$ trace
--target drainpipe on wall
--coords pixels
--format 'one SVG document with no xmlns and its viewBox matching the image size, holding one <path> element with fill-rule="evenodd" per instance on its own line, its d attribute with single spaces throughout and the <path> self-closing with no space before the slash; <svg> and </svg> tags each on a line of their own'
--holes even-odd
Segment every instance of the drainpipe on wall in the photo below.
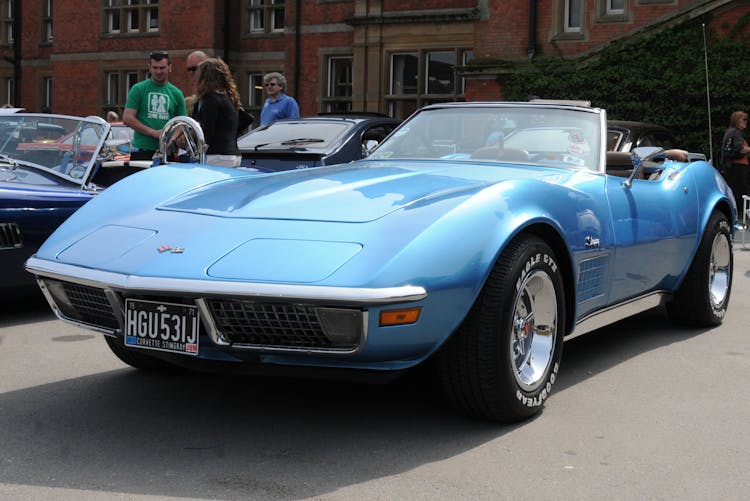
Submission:
<svg viewBox="0 0 750 501">
<path fill-rule="evenodd" d="M 527 56 L 530 61 L 535 57 L 536 51 L 536 41 L 537 19 L 537 5 L 536 0 L 529 0 L 529 31 L 527 52 Z"/>
<path fill-rule="evenodd" d="M 231 0 L 225 0 L 224 7 L 224 54 L 223 59 L 228 65 L 229 63 L 230 32 L 231 27 L 230 24 L 230 10 Z"/>
<path fill-rule="evenodd" d="M 295 27 L 295 50 L 294 63 L 295 67 L 294 72 L 294 96 L 299 104 L 301 96 L 299 92 L 300 86 L 300 76 L 301 72 L 300 65 L 301 56 L 300 52 L 301 48 L 301 16 L 302 0 L 296 0 Z"/>
<path fill-rule="evenodd" d="M 21 88 L 20 84 L 21 78 L 21 63 L 22 59 L 21 44 L 21 34 L 22 36 L 21 23 L 22 18 L 21 11 L 21 0 L 14 0 L 13 5 L 13 17 L 14 17 L 12 29 L 14 45 L 14 58 L 13 62 L 14 68 L 14 88 L 13 90 L 15 103 L 11 103 L 20 108 L 21 99 L 20 92 Z"/>
</svg>

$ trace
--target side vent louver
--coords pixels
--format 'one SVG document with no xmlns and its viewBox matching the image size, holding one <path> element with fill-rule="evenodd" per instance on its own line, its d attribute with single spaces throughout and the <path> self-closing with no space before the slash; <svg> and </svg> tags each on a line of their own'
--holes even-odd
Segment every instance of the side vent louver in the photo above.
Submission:
<svg viewBox="0 0 750 501">
<path fill-rule="evenodd" d="M 19 248 L 22 246 L 21 231 L 15 223 L 0 223 L 0 249 L 9 248 Z"/>
</svg>

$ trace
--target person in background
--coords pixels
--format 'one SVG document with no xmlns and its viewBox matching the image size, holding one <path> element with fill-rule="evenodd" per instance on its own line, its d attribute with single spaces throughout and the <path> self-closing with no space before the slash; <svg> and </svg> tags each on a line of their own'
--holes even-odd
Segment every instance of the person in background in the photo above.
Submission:
<svg viewBox="0 0 750 501">
<path fill-rule="evenodd" d="M 116 111 L 111 110 L 107 112 L 106 117 L 106 121 L 110 123 L 119 121 L 119 116 Z"/>
<path fill-rule="evenodd" d="M 228 66 L 224 61 L 218 58 L 208 58 L 199 65 L 198 76 L 196 84 L 196 100 L 194 117 L 199 123 L 202 129 L 207 146 L 206 159 L 207 164 L 231 167 L 236 167 L 240 165 L 241 157 L 237 143 L 237 134 L 239 117 L 238 111 L 241 106 L 240 96 Z"/>
<path fill-rule="evenodd" d="M 196 96 L 195 94 L 198 76 L 198 71 L 199 65 L 209 57 L 204 51 L 196 50 L 189 54 L 186 59 L 186 67 L 192 87 L 191 94 L 185 98 L 187 111 L 190 116 L 193 116 L 195 101 L 196 103 Z"/>
<path fill-rule="evenodd" d="M 722 142 L 722 156 L 723 174 L 729 186 L 732 190 L 739 211 L 743 211 L 743 201 L 742 196 L 747 194 L 748 153 L 750 153 L 750 148 L 742 133 L 747 128 L 748 115 L 743 111 L 734 111 L 730 117 L 730 123 L 724 134 Z"/>
<path fill-rule="evenodd" d="M 296 100 L 285 93 L 286 85 L 286 80 L 284 76 L 276 71 L 265 75 L 263 79 L 266 92 L 268 96 L 264 103 L 261 113 L 261 118 L 260 123 L 263 125 L 278 120 L 288 118 L 299 118 L 299 108 Z"/>
<path fill-rule="evenodd" d="M 134 130 L 133 146 L 139 150 L 131 155 L 131 160 L 151 160 L 154 156 L 159 147 L 158 139 L 165 124 L 174 117 L 187 114 L 184 96 L 181 90 L 169 82 L 169 74 L 172 68 L 168 52 L 164 51 L 153 51 L 149 56 L 149 68 L 150 78 L 133 85 L 128 94 L 123 115 L 123 122 Z"/>
</svg>

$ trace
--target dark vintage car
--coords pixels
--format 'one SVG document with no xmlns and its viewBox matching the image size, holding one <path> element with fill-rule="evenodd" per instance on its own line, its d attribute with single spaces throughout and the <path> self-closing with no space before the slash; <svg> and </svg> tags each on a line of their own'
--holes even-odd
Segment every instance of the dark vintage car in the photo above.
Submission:
<svg viewBox="0 0 750 501">
<path fill-rule="evenodd" d="M 14 112 L 0 114 L 0 277 L 0 295 L 5 296 L 38 291 L 33 276 L 24 270 L 23 265 L 55 228 L 86 202 L 114 181 L 141 168 L 129 162 L 127 151 L 122 151 L 123 142 L 127 142 L 128 128 L 122 125 L 113 127 L 100 118 Z M 126 139 L 115 140 L 115 131 L 124 135 Z"/>
<path fill-rule="evenodd" d="M 305 168 L 344 163 L 363 158 L 399 124 L 400 120 L 377 114 L 354 114 L 324 115 L 279 121 L 264 125 L 247 133 L 238 139 L 238 144 L 242 154 L 242 166 L 268 172 Z"/>
<path fill-rule="evenodd" d="M 671 132 L 666 128 L 655 124 L 635 121 L 608 120 L 607 124 L 608 128 L 607 141 L 607 149 L 610 151 L 616 151 L 629 152 L 637 147 L 648 146 L 659 146 L 666 150 L 674 148 L 677 146 L 676 140 Z"/>
<path fill-rule="evenodd" d="M 86 204 L 61 226 L 27 262 L 56 314 L 66 321 L 100 332 L 115 355 L 134 367 L 148 369 L 182 368 L 305 376 L 391 378 L 428 360 L 450 403 L 474 416 L 514 422 L 538 413 L 556 387 L 564 341 L 662 304 L 673 321 L 699 327 L 718 326 L 725 317 L 731 294 L 736 206 L 726 182 L 709 163 L 684 151 L 675 157 L 658 147 L 641 147 L 632 152 L 628 177 L 608 164 L 605 110 L 588 106 L 533 103 L 445 103 L 426 106 L 410 117 L 363 160 L 316 168 L 264 173 L 194 164 L 168 164 L 127 177 Z M 645 163 L 661 158 L 656 176 L 639 176 Z M 315 138 L 315 128 L 298 138 Z"/>
</svg>

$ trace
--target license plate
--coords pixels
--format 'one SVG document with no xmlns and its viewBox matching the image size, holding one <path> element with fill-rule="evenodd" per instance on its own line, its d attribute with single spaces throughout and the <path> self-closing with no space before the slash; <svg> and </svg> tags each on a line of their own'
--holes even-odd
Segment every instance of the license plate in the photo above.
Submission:
<svg viewBox="0 0 750 501">
<path fill-rule="evenodd" d="M 191 355 L 198 355 L 199 317 L 197 307 L 183 304 L 126 299 L 126 323 L 125 346 Z"/>
</svg>

